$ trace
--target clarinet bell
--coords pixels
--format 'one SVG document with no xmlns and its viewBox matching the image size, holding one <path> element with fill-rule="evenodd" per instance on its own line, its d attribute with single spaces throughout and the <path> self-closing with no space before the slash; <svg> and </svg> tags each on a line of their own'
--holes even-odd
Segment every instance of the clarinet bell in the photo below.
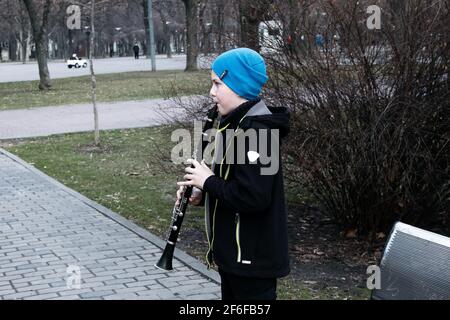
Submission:
<svg viewBox="0 0 450 320">
<path fill-rule="evenodd" d="M 173 245 L 167 244 L 162 255 L 156 265 L 154 266 L 162 270 L 169 271 L 173 270 L 172 262 L 173 260 L 173 255 L 175 246 Z"/>
</svg>

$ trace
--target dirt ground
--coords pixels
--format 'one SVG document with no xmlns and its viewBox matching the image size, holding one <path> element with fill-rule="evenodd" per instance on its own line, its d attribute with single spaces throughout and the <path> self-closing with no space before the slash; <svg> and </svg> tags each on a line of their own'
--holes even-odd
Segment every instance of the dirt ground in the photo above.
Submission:
<svg viewBox="0 0 450 320">
<path fill-rule="evenodd" d="M 303 206 L 288 206 L 288 227 L 291 270 L 290 279 L 300 283 L 304 287 L 320 294 L 321 290 L 328 292 L 330 288 L 338 292 L 337 297 L 361 298 L 361 294 L 366 287 L 366 270 L 369 265 L 379 264 L 384 246 L 383 240 L 376 244 L 372 244 L 356 239 L 350 235 L 341 233 L 337 225 L 327 218 L 316 209 Z M 207 246 L 204 233 L 200 230 L 184 229 L 180 235 L 180 241 L 176 246 L 203 261 Z M 364 294 L 369 295 L 368 289 Z"/>
<path fill-rule="evenodd" d="M 339 227 L 317 209 L 304 206 L 288 206 L 288 228 L 290 245 L 292 276 L 318 290 L 331 287 L 347 293 L 351 296 L 355 288 L 366 289 L 367 274 L 366 270 L 369 265 L 379 264 L 384 244 L 384 240 L 374 244 L 359 240 L 351 234 L 345 234 L 340 231 Z"/>
</svg>

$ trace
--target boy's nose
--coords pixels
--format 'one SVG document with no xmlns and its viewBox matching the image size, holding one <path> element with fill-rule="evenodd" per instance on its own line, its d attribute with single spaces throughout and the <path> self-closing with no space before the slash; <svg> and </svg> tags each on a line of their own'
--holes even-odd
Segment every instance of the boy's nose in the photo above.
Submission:
<svg viewBox="0 0 450 320">
<path fill-rule="evenodd" d="M 215 97 L 216 95 L 216 94 L 215 90 L 214 85 L 213 85 L 210 90 L 210 93 L 209 93 L 211 97 Z"/>
</svg>

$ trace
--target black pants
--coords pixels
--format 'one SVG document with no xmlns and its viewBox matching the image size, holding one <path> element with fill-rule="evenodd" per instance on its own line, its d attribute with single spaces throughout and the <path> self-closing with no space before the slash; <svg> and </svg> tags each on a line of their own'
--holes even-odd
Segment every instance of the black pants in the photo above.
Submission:
<svg viewBox="0 0 450 320">
<path fill-rule="evenodd" d="M 219 269 L 219 273 L 221 277 L 221 286 L 222 300 L 276 300 L 277 297 L 276 292 L 277 278 L 263 278 L 243 277 L 226 273 Z"/>
<path fill-rule="evenodd" d="M 139 59 L 139 53 L 135 53 L 135 59 Z"/>
</svg>

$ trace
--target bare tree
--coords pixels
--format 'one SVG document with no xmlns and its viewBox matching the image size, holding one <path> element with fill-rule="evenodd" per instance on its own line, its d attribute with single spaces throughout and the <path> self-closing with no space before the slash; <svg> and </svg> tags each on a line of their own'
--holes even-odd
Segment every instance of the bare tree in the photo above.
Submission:
<svg viewBox="0 0 450 320">
<path fill-rule="evenodd" d="M 399 220 L 422 227 L 450 233 L 450 135 L 449 74 L 448 67 L 450 58 L 448 17 L 450 8 L 448 0 L 438 0 L 431 3 L 418 0 L 409 0 L 391 7 L 392 1 L 379 3 L 384 11 L 381 30 L 371 30 L 366 26 L 367 8 L 372 2 L 358 0 L 320 2 L 297 1 L 299 9 L 304 12 L 289 29 L 298 38 L 293 48 L 286 46 L 285 39 L 280 37 L 267 55 L 271 80 L 266 92 L 268 99 L 275 105 L 290 107 L 292 116 L 291 135 L 284 147 L 288 181 L 301 190 L 308 190 L 318 206 L 346 230 L 350 230 L 374 240 L 380 232 L 387 233 L 394 222 Z M 285 26 L 289 26 L 289 15 L 285 14 L 287 5 L 294 6 L 292 2 L 277 4 L 277 11 L 271 14 Z M 323 37 L 323 43 L 317 43 L 314 38 L 319 32 Z"/>
<path fill-rule="evenodd" d="M 148 0 L 142 0 L 143 11 L 144 27 L 145 31 L 145 35 L 146 51 L 147 57 L 150 57 L 150 46 L 149 42 L 150 36 L 150 31 L 148 27 L 149 26 L 148 15 Z"/>
<path fill-rule="evenodd" d="M 95 124 L 94 134 L 95 146 L 99 146 L 100 142 L 99 125 L 98 112 L 96 102 L 96 79 L 94 70 L 93 59 L 92 59 L 94 47 L 95 39 L 95 26 L 94 22 L 95 16 L 95 0 L 91 0 L 90 17 L 91 26 L 90 30 L 89 53 L 90 71 L 91 75 L 91 94 L 93 106 L 94 118 L 94 126 Z"/>
<path fill-rule="evenodd" d="M 89 57 L 91 80 L 91 96 L 93 105 L 94 121 L 94 141 L 96 146 L 100 145 L 99 120 L 98 113 L 96 97 L 96 92 L 97 84 L 94 70 L 93 57 L 94 53 L 95 35 L 95 20 L 96 4 L 95 0 L 90 0 L 90 2 L 86 4 L 76 2 L 72 2 L 83 7 L 89 10 L 90 21 L 89 40 Z M 106 3 L 110 0 L 105 0 L 98 3 L 97 5 Z"/>
<path fill-rule="evenodd" d="M 31 29 L 29 17 L 26 9 L 21 1 L 4 0 L 0 2 L 0 20 L 4 20 L 5 24 L 2 28 L 5 35 L 8 33 L 13 36 L 15 41 L 19 44 L 19 57 L 25 65 L 28 55 L 29 50 L 30 52 L 31 34 Z M 15 53 L 9 58 L 15 61 Z M 13 45 L 14 52 L 17 48 Z M 8 28 L 4 28 L 7 24 Z"/>
<path fill-rule="evenodd" d="M 238 0 L 239 2 L 240 23 L 241 31 L 241 46 L 245 46 L 255 50 L 259 51 L 260 47 L 259 42 L 259 26 L 261 22 L 265 20 L 265 16 L 270 8 L 273 1 L 269 0 L 247 1 L 249 0 Z"/>
<path fill-rule="evenodd" d="M 220 51 L 224 51 L 225 49 L 224 35 L 225 17 L 225 1 L 221 0 L 216 0 L 214 3 L 215 8 L 214 9 L 214 18 L 215 24 L 214 22 L 213 27 L 215 30 L 215 35 L 216 33 L 218 47 Z"/>
<path fill-rule="evenodd" d="M 170 17 L 174 17 L 176 14 L 176 7 L 173 1 L 167 0 L 157 0 L 159 1 L 154 1 L 154 5 L 157 13 L 158 13 L 161 20 L 162 27 L 163 33 L 164 47 L 168 58 L 172 58 L 171 43 L 171 34 L 170 25 L 172 22 L 168 20 Z"/>
<path fill-rule="evenodd" d="M 199 2 L 199 7 L 198 12 L 199 12 L 198 16 L 198 20 L 200 31 L 200 43 L 201 44 L 199 49 L 204 53 L 207 53 L 208 49 L 207 47 L 208 43 L 207 25 L 206 25 L 205 21 L 205 17 L 206 11 L 208 4 L 208 0 L 203 0 Z"/>
<path fill-rule="evenodd" d="M 52 86 L 47 62 L 48 48 L 48 39 L 47 32 L 48 20 L 51 4 L 51 0 L 45 0 L 41 14 L 39 9 L 41 0 L 23 0 L 29 16 L 35 42 L 36 46 L 36 51 L 40 78 L 39 89 L 42 90 L 48 90 Z"/>
<path fill-rule="evenodd" d="M 197 37 L 198 33 L 198 0 L 182 0 L 185 6 L 186 14 L 186 46 L 187 62 L 185 71 L 194 71 L 198 70 L 198 65 L 197 61 L 198 53 L 198 41 Z"/>
</svg>

